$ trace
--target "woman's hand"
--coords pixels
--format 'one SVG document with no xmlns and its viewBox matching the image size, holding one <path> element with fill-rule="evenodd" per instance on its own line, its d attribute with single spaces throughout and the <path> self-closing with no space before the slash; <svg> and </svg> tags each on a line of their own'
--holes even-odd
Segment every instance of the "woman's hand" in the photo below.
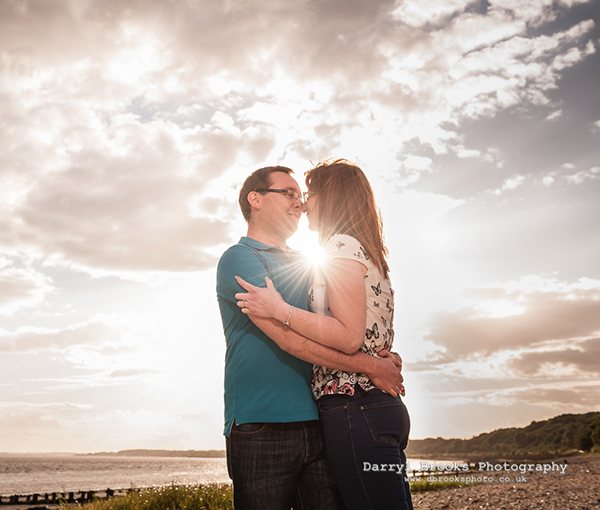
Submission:
<svg viewBox="0 0 600 510">
<path fill-rule="evenodd" d="M 241 287 L 245 289 L 247 293 L 240 292 L 235 294 L 235 299 L 238 300 L 237 305 L 241 308 L 243 313 L 265 318 L 272 318 L 283 322 L 287 320 L 289 314 L 290 306 L 283 300 L 281 296 L 275 289 L 271 280 L 265 276 L 266 288 L 257 287 L 247 282 L 237 275 L 236 280 Z"/>
</svg>

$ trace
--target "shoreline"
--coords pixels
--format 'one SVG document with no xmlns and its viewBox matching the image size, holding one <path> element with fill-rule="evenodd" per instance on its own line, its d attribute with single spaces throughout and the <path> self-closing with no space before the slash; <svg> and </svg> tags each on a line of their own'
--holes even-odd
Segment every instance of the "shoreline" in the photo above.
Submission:
<svg viewBox="0 0 600 510">
<path fill-rule="evenodd" d="M 542 460 L 533 460 L 529 457 L 530 462 L 521 459 L 509 458 L 481 460 L 497 467 L 481 471 L 422 473 L 417 478 L 430 478 L 433 485 L 444 478 L 469 478 L 470 482 L 461 483 L 460 487 L 449 487 L 412 493 L 415 510 L 455 510 L 488 508 L 492 509 L 519 510 L 523 508 L 530 510 L 544 510 L 556 508 L 571 510 L 580 510 L 600 507 L 600 455 L 578 455 L 576 456 L 547 456 Z M 57 500 L 50 501 L 39 494 L 34 501 L 32 495 L 19 495 L 19 502 L 9 501 L 7 496 L 3 497 L 0 506 L 0 510 L 54 510 L 66 507 Z M 68 503 L 68 507 L 81 506 L 85 491 L 65 492 L 56 492 L 57 498 L 64 498 Z M 113 496 L 122 496 L 133 489 L 133 488 L 110 491 Z M 93 493 L 97 498 L 104 499 L 108 496 L 107 489 Z M 545 473 L 536 466 L 553 466 Z M 469 463 L 473 464 L 473 459 L 469 459 Z"/>
</svg>

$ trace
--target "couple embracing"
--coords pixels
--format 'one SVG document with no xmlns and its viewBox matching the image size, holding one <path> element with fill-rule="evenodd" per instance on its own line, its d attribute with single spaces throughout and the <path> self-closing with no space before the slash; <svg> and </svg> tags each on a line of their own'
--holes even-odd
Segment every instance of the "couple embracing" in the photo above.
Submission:
<svg viewBox="0 0 600 510">
<path fill-rule="evenodd" d="M 392 355 L 394 298 L 388 274 L 382 223 L 370 184 L 360 168 L 344 159 L 321 163 L 305 174 L 308 191 L 302 194 L 290 168 L 278 166 L 259 169 L 246 178 L 239 195 L 240 208 L 248 226 L 247 235 L 222 255 L 217 270 L 217 293 L 227 345 L 225 371 L 225 429 L 228 470 L 234 486 L 234 503 L 236 510 L 412 509 L 404 452 L 410 427 L 408 414 L 400 396 L 403 392 L 400 360 Z M 287 247 L 286 240 L 296 232 L 301 213 L 307 214 L 310 229 L 318 232 L 326 261 L 313 271 L 300 254 Z M 400 471 L 364 471 L 365 463 L 403 466 Z"/>
</svg>

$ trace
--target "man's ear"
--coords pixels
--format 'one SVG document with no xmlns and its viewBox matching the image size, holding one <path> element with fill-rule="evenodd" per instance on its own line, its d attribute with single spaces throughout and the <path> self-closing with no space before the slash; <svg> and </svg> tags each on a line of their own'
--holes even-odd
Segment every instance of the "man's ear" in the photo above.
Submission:
<svg viewBox="0 0 600 510">
<path fill-rule="evenodd" d="M 250 193 L 249 191 L 247 198 L 248 202 L 252 208 L 259 210 L 262 208 L 262 195 L 259 193 L 255 191 L 251 191 Z"/>
</svg>

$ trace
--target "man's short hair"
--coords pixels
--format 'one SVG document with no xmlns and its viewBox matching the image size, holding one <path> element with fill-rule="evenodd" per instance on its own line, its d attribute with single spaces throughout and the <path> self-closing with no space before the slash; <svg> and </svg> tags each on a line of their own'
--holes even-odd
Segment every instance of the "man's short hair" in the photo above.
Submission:
<svg viewBox="0 0 600 510">
<path fill-rule="evenodd" d="M 246 223 L 250 221 L 251 213 L 251 207 L 247 198 L 249 193 L 258 189 L 266 189 L 270 187 L 271 183 L 271 174 L 274 172 L 282 172 L 289 175 L 293 173 L 293 170 L 287 167 L 279 166 L 272 166 L 261 168 L 253 172 L 245 181 L 239 193 L 239 204 Z"/>
</svg>

